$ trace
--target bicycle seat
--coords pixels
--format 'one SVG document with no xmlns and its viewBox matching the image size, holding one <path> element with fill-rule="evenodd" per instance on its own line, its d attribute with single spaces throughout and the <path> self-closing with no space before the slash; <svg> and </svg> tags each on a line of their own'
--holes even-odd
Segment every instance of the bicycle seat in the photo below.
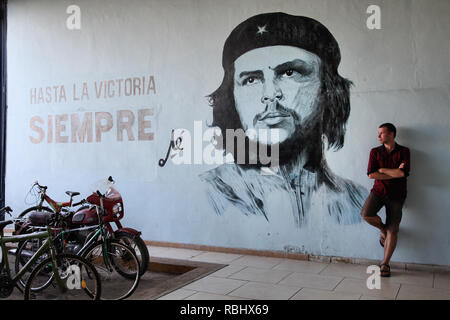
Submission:
<svg viewBox="0 0 450 320">
<path fill-rule="evenodd" d="M 72 197 L 75 196 L 80 195 L 80 193 L 78 192 L 66 191 L 66 194 Z"/>
<path fill-rule="evenodd" d="M 6 221 L 1 221 L 0 224 L 0 231 L 3 231 L 4 227 L 14 222 L 12 220 L 8 220 Z"/>
</svg>

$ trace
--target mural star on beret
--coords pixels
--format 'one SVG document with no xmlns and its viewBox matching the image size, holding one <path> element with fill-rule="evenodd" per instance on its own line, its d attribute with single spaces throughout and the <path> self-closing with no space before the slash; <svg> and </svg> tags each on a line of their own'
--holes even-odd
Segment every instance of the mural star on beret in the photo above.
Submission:
<svg viewBox="0 0 450 320">
<path fill-rule="evenodd" d="M 260 27 L 262 26 L 257 26 L 258 30 L 256 33 L 261 35 L 265 32 L 269 32 L 268 31 L 266 28 L 267 25 L 263 25 L 265 26 Z"/>
</svg>

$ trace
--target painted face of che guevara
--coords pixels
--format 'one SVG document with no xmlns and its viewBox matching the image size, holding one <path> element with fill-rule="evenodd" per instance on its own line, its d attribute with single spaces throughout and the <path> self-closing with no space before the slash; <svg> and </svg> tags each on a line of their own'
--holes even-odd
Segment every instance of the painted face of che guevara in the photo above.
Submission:
<svg viewBox="0 0 450 320">
<path fill-rule="evenodd" d="M 238 113 L 244 130 L 253 129 L 258 133 L 258 129 L 279 129 L 279 141 L 273 141 L 269 143 L 281 143 L 292 136 L 298 128 L 305 127 L 305 123 L 313 116 L 318 107 L 318 98 L 321 86 L 320 75 L 320 58 L 311 52 L 292 46 L 273 46 L 259 48 L 249 51 L 237 58 L 234 63 L 234 96 L 236 109 Z M 257 141 L 261 138 L 256 135 Z"/>
</svg>

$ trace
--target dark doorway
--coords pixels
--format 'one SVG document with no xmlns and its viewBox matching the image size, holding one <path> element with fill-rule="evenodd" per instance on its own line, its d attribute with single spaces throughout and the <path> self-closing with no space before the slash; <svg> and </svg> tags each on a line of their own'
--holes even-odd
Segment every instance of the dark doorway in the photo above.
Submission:
<svg viewBox="0 0 450 320">
<path fill-rule="evenodd" d="M 7 110 L 6 99 L 6 35 L 7 9 L 6 0 L 1 0 L 0 5 L 0 26 L 1 30 L 0 49 L 0 79 L 0 102 L 1 106 L 0 115 L 0 174 L 1 178 L 0 185 L 0 207 L 5 207 L 5 173 L 6 151 L 6 114 Z M 0 220 L 4 220 L 4 214 L 1 213 Z"/>
</svg>

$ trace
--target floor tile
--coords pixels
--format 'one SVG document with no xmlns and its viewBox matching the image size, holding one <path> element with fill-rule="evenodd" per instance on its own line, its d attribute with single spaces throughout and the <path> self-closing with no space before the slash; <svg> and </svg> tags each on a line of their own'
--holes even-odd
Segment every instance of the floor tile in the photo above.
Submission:
<svg viewBox="0 0 450 320">
<path fill-rule="evenodd" d="M 295 272 L 316 273 L 318 273 L 325 269 L 328 265 L 329 264 L 307 261 L 289 259 L 285 259 L 277 265 L 272 268 L 274 270 L 283 270 Z"/>
<path fill-rule="evenodd" d="M 191 295 L 184 300 L 239 300 L 244 298 L 230 296 L 226 295 L 222 295 L 209 293 L 203 292 L 198 292 L 192 295 Z"/>
<path fill-rule="evenodd" d="M 241 265 L 229 265 L 209 275 L 211 276 L 227 278 L 227 277 L 248 267 Z"/>
<path fill-rule="evenodd" d="M 248 283 L 229 293 L 229 295 L 246 298 L 252 299 L 273 300 L 286 300 L 293 296 L 301 288 L 290 286 L 286 286 L 271 284 L 255 282 L 248 282 Z"/>
<path fill-rule="evenodd" d="M 150 257 L 154 256 L 157 257 L 164 257 L 166 250 L 167 252 L 166 248 L 159 247 L 147 246 L 147 248 L 149 252 Z"/>
<path fill-rule="evenodd" d="M 166 295 L 162 296 L 156 300 L 181 300 L 186 298 L 196 293 L 196 291 L 184 289 L 178 289 Z"/>
<path fill-rule="evenodd" d="M 434 288 L 446 289 L 450 289 L 450 273 L 435 272 L 434 277 Z"/>
<path fill-rule="evenodd" d="M 207 276 L 188 285 L 182 288 L 186 289 L 205 292 L 219 294 L 226 294 L 232 291 L 246 283 L 246 281 L 243 281 L 232 279 Z"/>
<path fill-rule="evenodd" d="M 432 272 L 418 271 L 391 269 L 391 277 L 385 279 L 393 283 L 408 284 L 420 286 L 427 287 L 433 287 L 433 279 L 434 277 Z"/>
<path fill-rule="evenodd" d="M 304 287 L 317 289 L 332 290 L 342 281 L 342 277 L 331 276 L 327 276 L 310 273 L 293 273 L 278 283 L 284 285 L 291 285 L 300 287 Z"/>
<path fill-rule="evenodd" d="M 156 257 L 160 257 L 176 259 L 189 259 L 203 253 L 203 251 L 192 250 L 188 249 L 175 248 L 163 247 L 154 247 L 149 249 L 149 251 L 150 257 L 154 256 Z"/>
<path fill-rule="evenodd" d="M 359 300 L 362 294 L 352 293 L 348 293 L 332 291 L 315 289 L 307 288 L 302 288 L 298 293 L 293 296 L 290 300 Z"/>
<path fill-rule="evenodd" d="M 320 272 L 321 275 L 326 275 L 344 277 L 349 278 L 362 279 L 366 279 L 371 275 L 366 272 L 368 266 L 342 263 L 330 263 L 325 269 Z"/>
<path fill-rule="evenodd" d="M 340 292 L 354 293 L 361 294 L 369 296 L 385 298 L 390 299 L 395 299 L 397 294 L 401 284 L 389 282 L 382 278 L 381 283 L 380 289 L 369 289 L 367 286 L 366 280 L 359 279 L 345 278 L 334 290 Z"/>
<path fill-rule="evenodd" d="M 243 256 L 238 254 L 234 254 L 215 252 L 204 252 L 191 258 L 190 259 L 190 260 L 206 262 L 217 263 L 226 264 L 231 262 Z"/>
<path fill-rule="evenodd" d="M 360 299 L 361 300 L 393 300 L 391 299 L 381 297 L 377 297 L 373 296 L 362 295 Z"/>
<path fill-rule="evenodd" d="M 262 268 L 270 269 L 280 263 L 283 259 L 279 258 L 266 257 L 254 256 L 245 255 L 233 261 L 229 264 L 238 265 L 244 265 L 249 267 Z"/>
<path fill-rule="evenodd" d="M 368 290 L 366 282 L 370 274 L 366 272 L 368 266 L 342 263 L 324 263 L 299 260 L 215 252 L 168 247 L 148 246 L 151 257 L 160 257 L 178 259 L 186 259 L 205 262 L 228 264 L 229 265 L 208 276 L 159 298 L 163 300 L 169 300 L 194 299 L 198 300 L 229 299 L 288 299 L 299 300 L 312 299 L 317 300 L 334 299 L 358 299 L 362 300 L 387 299 L 441 299 L 450 300 L 450 272 L 432 272 L 416 270 L 408 270 L 392 268 L 392 275 L 388 278 L 381 278 L 381 289 Z"/>
<path fill-rule="evenodd" d="M 287 276 L 292 272 L 288 271 L 268 269 L 262 269 L 258 268 L 246 267 L 246 268 L 228 277 L 235 279 L 253 281 L 258 282 L 277 283 Z"/>
<path fill-rule="evenodd" d="M 450 290 L 425 287 L 416 286 L 412 285 L 401 285 L 401 287 L 397 297 L 398 300 L 450 300 Z"/>
</svg>

